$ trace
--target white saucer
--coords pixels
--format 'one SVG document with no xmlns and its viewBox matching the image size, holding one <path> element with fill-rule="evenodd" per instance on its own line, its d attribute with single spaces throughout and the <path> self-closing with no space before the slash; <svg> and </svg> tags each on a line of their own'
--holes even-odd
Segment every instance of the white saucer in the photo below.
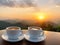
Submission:
<svg viewBox="0 0 60 45">
<path fill-rule="evenodd" d="M 17 38 L 19 39 L 14 40 L 8 39 L 8 37 L 6 33 L 1 36 L 3 40 L 4 39 L 6 41 L 12 42 L 16 42 L 20 41 L 24 39 L 24 35 L 23 34 L 19 37 Z"/>
<path fill-rule="evenodd" d="M 25 39 L 31 42 L 40 42 L 45 40 L 46 38 L 46 36 L 45 35 L 41 37 L 35 38 L 31 38 L 29 34 L 30 33 L 25 33 L 27 34 L 24 34 Z"/>
</svg>

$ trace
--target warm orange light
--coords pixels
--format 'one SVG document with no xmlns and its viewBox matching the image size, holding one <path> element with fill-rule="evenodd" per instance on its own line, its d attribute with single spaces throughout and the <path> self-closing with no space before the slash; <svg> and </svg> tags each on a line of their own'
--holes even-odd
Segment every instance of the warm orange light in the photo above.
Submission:
<svg viewBox="0 0 60 45">
<path fill-rule="evenodd" d="M 39 20 L 44 20 L 45 18 L 45 13 L 39 13 L 35 14 L 37 15 Z"/>
<path fill-rule="evenodd" d="M 42 19 L 46 18 L 42 15 L 41 14 L 38 18 L 42 20 Z"/>
</svg>

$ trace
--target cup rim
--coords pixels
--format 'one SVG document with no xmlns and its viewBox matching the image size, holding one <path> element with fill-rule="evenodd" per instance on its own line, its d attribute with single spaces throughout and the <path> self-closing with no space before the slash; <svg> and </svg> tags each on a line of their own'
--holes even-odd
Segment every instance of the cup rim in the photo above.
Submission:
<svg viewBox="0 0 60 45">
<path fill-rule="evenodd" d="M 15 30 L 21 30 L 21 28 L 17 26 L 10 26 L 5 29 L 9 30 L 9 28 L 16 27 L 17 29 Z"/>
<path fill-rule="evenodd" d="M 36 26 L 29 26 L 28 29 L 29 30 L 33 28 L 39 29 L 38 28 L 40 29 L 38 30 L 44 30 L 40 27 Z"/>
</svg>

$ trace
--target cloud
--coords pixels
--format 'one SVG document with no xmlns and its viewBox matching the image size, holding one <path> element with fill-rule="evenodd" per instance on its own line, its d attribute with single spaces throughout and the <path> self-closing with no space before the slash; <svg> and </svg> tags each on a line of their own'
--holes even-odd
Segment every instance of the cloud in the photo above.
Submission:
<svg viewBox="0 0 60 45">
<path fill-rule="evenodd" d="M 49 5 L 53 6 L 51 5 L 56 5 L 60 6 L 60 0 L 0 0 L 0 6 L 4 6 L 11 7 L 40 7 L 38 8 L 45 6 L 51 6 Z"/>
<path fill-rule="evenodd" d="M 60 6 L 60 0 L 54 0 L 54 3 L 59 6 Z"/>
<path fill-rule="evenodd" d="M 0 6 L 13 6 L 14 4 L 15 3 L 9 0 L 0 0 Z"/>
<path fill-rule="evenodd" d="M 16 6 L 22 7 L 27 6 L 33 6 L 33 2 L 30 0 L 0 0 L 0 6 L 11 6 L 9 7 Z"/>
<path fill-rule="evenodd" d="M 15 7 L 13 6 L 20 7 L 24 7 L 29 6 L 27 7 L 32 6 L 33 6 L 37 7 L 47 5 L 49 2 L 49 0 L 0 0 L 0 6 L 4 6 Z"/>
</svg>

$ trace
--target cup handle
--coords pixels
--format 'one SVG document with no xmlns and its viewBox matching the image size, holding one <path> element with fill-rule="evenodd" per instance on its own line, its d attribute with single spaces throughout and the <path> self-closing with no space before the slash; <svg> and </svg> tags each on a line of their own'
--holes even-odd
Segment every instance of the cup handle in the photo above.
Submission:
<svg viewBox="0 0 60 45">
<path fill-rule="evenodd" d="M 43 30 L 41 36 L 45 35 L 44 34 L 44 31 Z M 42 28 L 39 29 L 42 30 Z"/>
<path fill-rule="evenodd" d="M 41 36 L 44 36 L 44 32 L 43 30 Z"/>
<path fill-rule="evenodd" d="M 44 36 L 44 32 L 43 30 L 43 34 Z"/>
<path fill-rule="evenodd" d="M 41 31 L 41 32 L 40 36 L 44 36 L 44 31 Z"/>
<path fill-rule="evenodd" d="M 23 33 L 23 32 L 24 31 L 20 30 L 22 36 Z"/>
</svg>

